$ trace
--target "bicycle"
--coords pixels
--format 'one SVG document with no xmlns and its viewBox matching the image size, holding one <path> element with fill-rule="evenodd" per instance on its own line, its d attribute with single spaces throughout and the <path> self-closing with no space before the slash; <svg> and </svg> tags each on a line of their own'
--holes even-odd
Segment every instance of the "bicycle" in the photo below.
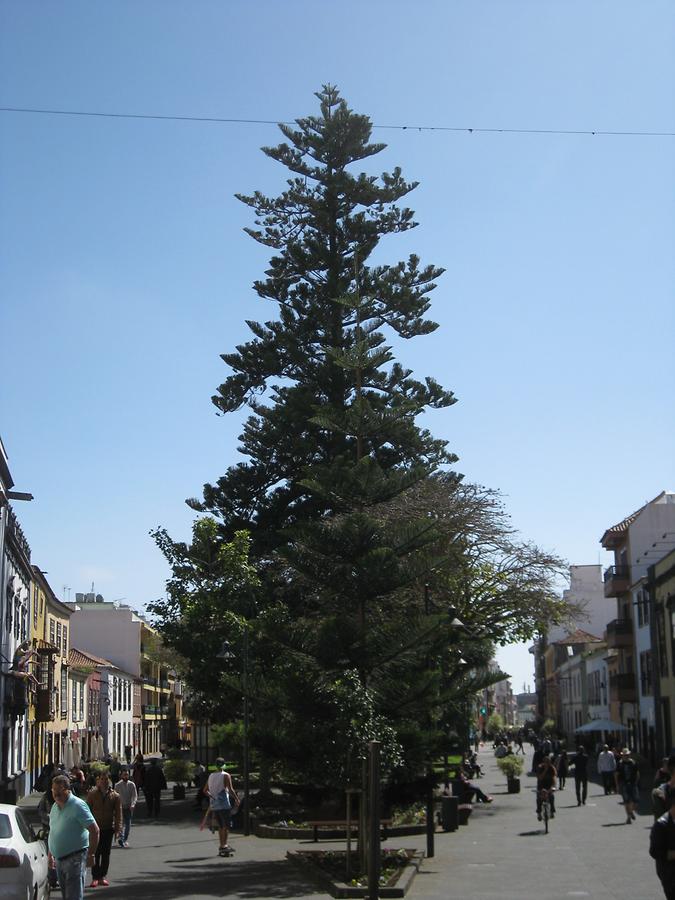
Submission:
<svg viewBox="0 0 675 900">
<path fill-rule="evenodd" d="M 551 808 L 550 793 L 549 789 L 540 789 L 541 805 L 541 817 L 544 823 L 545 834 L 548 834 L 549 830 L 549 819 L 552 818 Z"/>
</svg>

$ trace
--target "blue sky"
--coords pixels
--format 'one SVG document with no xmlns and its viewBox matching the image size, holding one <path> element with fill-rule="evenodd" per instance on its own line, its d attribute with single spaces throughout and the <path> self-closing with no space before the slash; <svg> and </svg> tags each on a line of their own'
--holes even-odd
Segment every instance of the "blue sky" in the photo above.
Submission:
<svg viewBox="0 0 675 900">
<path fill-rule="evenodd" d="M 241 231 L 251 217 L 234 192 L 282 191 L 285 171 L 258 151 L 279 139 L 274 126 L 69 117 L 0 112 L 0 328 L 3 368 L 0 427 L 17 488 L 34 492 L 34 503 L 17 505 L 36 563 L 46 570 L 57 595 L 91 588 L 139 607 L 161 595 L 167 571 L 147 532 L 160 523 L 177 537 L 187 537 L 192 515 L 183 502 L 235 461 L 240 418 L 218 418 L 209 399 L 228 372 L 219 357 L 247 335 L 243 320 L 271 315 L 250 287 L 265 267 L 266 253 Z M 424 422 L 450 443 L 467 478 L 503 491 L 512 522 L 524 536 L 576 563 L 606 562 L 597 542 L 605 529 L 675 482 L 672 361 L 675 213 L 674 137 L 428 132 L 375 129 L 388 148 L 367 165 L 375 173 L 398 165 L 421 185 L 409 198 L 420 226 L 381 245 L 381 259 L 393 262 L 412 252 L 447 269 L 433 297 L 432 317 L 441 325 L 434 335 L 396 348 L 403 361 L 455 391 L 461 402 Z M 325 82 L 337 83 L 349 104 L 377 124 L 611 131 L 675 131 L 675 7 L 669 2 L 398 2 L 139 2 L 43 4 L 26 0 L 0 5 L 0 106 L 129 113 L 285 120 L 315 112 L 314 92 Z M 499 656 L 518 687 L 531 677 L 530 658 L 518 647 Z"/>
</svg>

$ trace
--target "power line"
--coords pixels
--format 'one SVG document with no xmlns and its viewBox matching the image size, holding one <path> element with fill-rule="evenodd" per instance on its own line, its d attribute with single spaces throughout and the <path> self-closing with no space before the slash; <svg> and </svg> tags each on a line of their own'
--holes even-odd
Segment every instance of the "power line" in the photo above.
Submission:
<svg viewBox="0 0 675 900">
<path fill-rule="evenodd" d="M 373 128 L 391 130 L 426 132 L 439 132 L 499 134 L 597 136 L 625 137 L 629 136 L 644 137 L 675 137 L 674 131 L 614 130 L 522 128 L 472 127 L 460 126 L 380 124 L 374 123 Z M 81 117 L 167 121 L 242 125 L 296 125 L 295 121 L 260 119 L 148 114 L 117 113 L 94 111 L 34 108 L 0 107 L 0 112 Z"/>
</svg>

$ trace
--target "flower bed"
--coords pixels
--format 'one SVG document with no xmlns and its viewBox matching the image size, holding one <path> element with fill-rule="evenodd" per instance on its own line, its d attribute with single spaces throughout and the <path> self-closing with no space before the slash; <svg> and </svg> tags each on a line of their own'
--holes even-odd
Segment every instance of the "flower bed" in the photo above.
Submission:
<svg viewBox="0 0 675 900">
<path fill-rule="evenodd" d="M 351 897 L 364 897 L 368 895 L 367 876 L 359 871 L 358 855 L 352 851 L 352 876 L 348 884 L 345 880 L 346 874 L 346 851 L 326 850 L 288 851 L 287 858 L 298 865 L 334 897 L 346 898 Z M 380 884 L 379 895 L 384 898 L 405 896 L 414 876 L 419 869 L 423 856 L 422 852 L 408 849 L 385 849 L 382 852 Z"/>
</svg>

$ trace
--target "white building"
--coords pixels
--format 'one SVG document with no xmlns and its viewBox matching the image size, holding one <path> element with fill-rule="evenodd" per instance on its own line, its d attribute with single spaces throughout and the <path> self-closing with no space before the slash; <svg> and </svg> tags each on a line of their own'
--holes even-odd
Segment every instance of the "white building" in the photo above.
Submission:
<svg viewBox="0 0 675 900">
<path fill-rule="evenodd" d="M 612 719 L 623 723 L 629 730 L 627 741 L 655 765 L 657 761 L 654 692 L 654 672 L 651 613 L 645 591 L 648 568 L 673 547 L 675 534 L 675 492 L 663 492 L 617 524 L 607 529 L 601 539 L 602 547 L 614 553 L 614 562 L 604 573 L 604 590 L 606 598 L 615 598 L 612 620 L 607 626 L 607 642 L 610 650 L 615 651 L 609 658 L 610 708 Z"/>
<path fill-rule="evenodd" d="M 15 653 L 19 645 L 29 638 L 32 569 L 30 559 L 30 548 L 8 500 L 15 498 L 11 489 L 14 483 L 8 467 L 8 458 L 0 440 L 0 681 L 0 722 L 2 729 L 0 748 L 0 799 L 6 802 L 13 802 L 27 791 L 26 776 L 28 745 L 28 685 L 25 680 L 12 675 Z M 21 499 L 30 499 L 30 495 L 14 495 Z"/>
<path fill-rule="evenodd" d="M 105 749 L 122 748 L 130 745 L 144 754 L 162 752 L 174 739 L 175 722 L 170 715 L 176 704 L 169 703 L 173 682 L 166 664 L 158 662 L 153 653 L 153 643 L 159 645 L 158 633 L 149 625 L 141 614 L 127 605 L 106 601 L 99 595 L 78 593 L 72 606 L 71 631 L 74 644 L 111 662 L 119 671 L 108 676 L 110 680 L 105 688 L 101 683 L 102 701 L 102 721 L 105 715 L 103 693 L 110 692 L 109 744 Z M 124 699 L 125 679 L 135 680 L 137 697 L 140 688 L 140 703 L 134 703 L 134 690 L 132 685 L 130 698 Z M 128 708 L 119 704 L 131 704 L 132 732 L 125 737 L 124 725 Z"/>
</svg>

